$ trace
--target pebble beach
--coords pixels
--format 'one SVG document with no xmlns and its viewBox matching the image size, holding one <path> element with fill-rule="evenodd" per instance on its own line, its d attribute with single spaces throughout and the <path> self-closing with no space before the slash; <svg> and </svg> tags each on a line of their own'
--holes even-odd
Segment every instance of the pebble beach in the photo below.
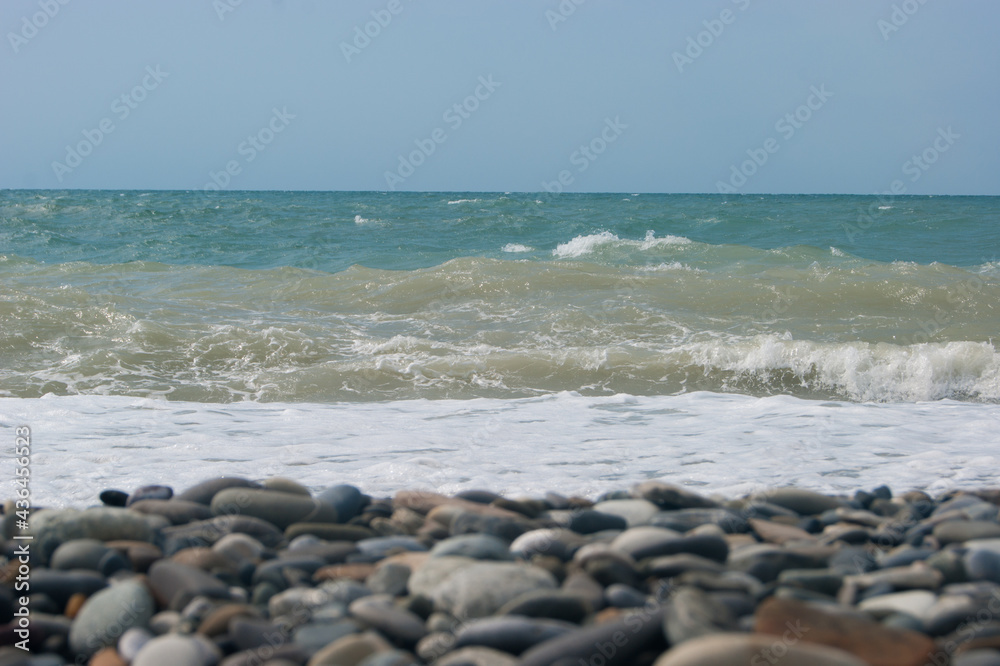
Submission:
<svg viewBox="0 0 1000 666">
<path fill-rule="evenodd" d="M 14 501 L 5 503 L 0 666 L 80 664 L 99 666 L 391 666 L 696 665 L 1000 665 L 1000 490 L 895 493 L 885 485 L 838 497 L 788 486 L 737 498 L 701 495 L 657 480 L 588 499 L 548 493 L 540 497 L 506 497 L 484 490 L 467 490 L 451 496 L 423 490 L 400 490 L 390 497 L 374 497 L 344 483 L 316 492 L 291 479 L 219 477 L 177 491 L 166 485 L 103 491 L 90 508 L 34 509 L 27 530 L 19 530 Z"/>
</svg>

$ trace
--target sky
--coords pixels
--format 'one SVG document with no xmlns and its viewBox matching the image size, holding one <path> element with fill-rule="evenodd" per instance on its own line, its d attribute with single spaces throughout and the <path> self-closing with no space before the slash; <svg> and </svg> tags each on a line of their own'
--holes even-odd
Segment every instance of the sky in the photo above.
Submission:
<svg viewBox="0 0 1000 666">
<path fill-rule="evenodd" d="M 1000 196 L 1000 39 L 1000 2 L 987 0 L 424 0 L 1 0 L 0 188 L 498 191 L 972 194 Z"/>
</svg>

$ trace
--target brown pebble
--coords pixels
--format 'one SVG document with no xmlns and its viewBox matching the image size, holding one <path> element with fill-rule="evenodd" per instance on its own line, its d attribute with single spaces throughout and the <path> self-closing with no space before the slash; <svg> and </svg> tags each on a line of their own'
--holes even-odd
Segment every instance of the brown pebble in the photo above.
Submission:
<svg viewBox="0 0 1000 666">
<path fill-rule="evenodd" d="M 105 542 L 105 545 L 110 548 L 114 548 L 126 556 L 131 563 L 134 570 L 139 573 L 146 573 L 151 565 L 163 557 L 162 550 L 150 543 L 140 541 L 118 540 Z"/>
<path fill-rule="evenodd" d="M 755 632 L 783 636 L 792 632 L 803 641 L 822 644 L 850 652 L 873 666 L 923 666 L 934 661 L 937 646 L 930 637 L 917 632 L 883 626 L 879 622 L 862 620 L 852 616 L 829 613 L 807 604 L 797 601 L 772 597 L 764 601 L 758 608 L 755 615 Z"/>
<path fill-rule="evenodd" d="M 128 666 L 128 664 L 117 652 L 114 648 L 108 647 L 101 650 L 92 656 L 89 662 L 89 666 Z"/>
<path fill-rule="evenodd" d="M 208 637 L 214 637 L 226 633 L 231 620 L 237 617 L 260 618 L 261 614 L 255 607 L 245 604 L 233 603 L 220 606 L 208 613 L 198 627 L 197 632 Z"/>
<path fill-rule="evenodd" d="M 83 605 L 86 601 L 88 597 L 82 593 L 76 593 L 69 598 L 64 611 L 64 615 L 70 619 L 74 619 Z"/>
<path fill-rule="evenodd" d="M 755 533 L 763 540 L 772 543 L 779 544 L 783 544 L 795 541 L 801 541 L 806 542 L 815 541 L 815 537 L 804 530 L 796 526 L 766 520 L 754 519 L 750 519 L 750 523 Z"/>
<path fill-rule="evenodd" d="M 352 563 L 348 564 L 341 564 L 322 567 L 315 572 L 313 580 L 317 582 L 340 579 L 350 579 L 358 582 L 362 582 L 370 576 L 376 570 L 376 565 L 372 563 Z"/>
</svg>

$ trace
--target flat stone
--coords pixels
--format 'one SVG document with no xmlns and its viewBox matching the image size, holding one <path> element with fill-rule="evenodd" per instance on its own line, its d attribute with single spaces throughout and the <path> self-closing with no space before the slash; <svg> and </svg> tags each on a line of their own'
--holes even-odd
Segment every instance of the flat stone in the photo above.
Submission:
<svg viewBox="0 0 1000 666">
<path fill-rule="evenodd" d="M 119 639 L 117 645 L 117 654 L 127 663 L 131 663 L 145 644 L 155 636 L 145 628 L 137 627 L 132 627 L 124 632 Z"/>
<path fill-rule="evenodd" d="M 796 541 L 800 541 L 811 542 L 816 540 L 816 537 L 808 532 L 798 527 L 770 521 L 758 519 L 750 519 L 750 524 L 754 532 L 764 541 L 772 543 L 781 544 Z"/>
<path fill-rule="evenodd" d="M 361 624 L 350 618 L 332 620 L 313 620 L 296 628 L 293 634 L 292 641 L 303 648 L 306 652 L 313 654 L 342 637 L 363 632 L 363 628 Z"/>
<path fill-rule="evenodd" d="M 216 648 L 203 638 L 186 636 L 175 634 L 170 634 L 154 638 L 144 645 L 132 663 L 132 666 L 209 666 L 216 663 L 220 656 Z"/>
<path fill-rule="evenodd" d="M 30 575 L 30 589 L 33 594 L 42 594 L 52 599 L 59 608 L 64 608 L 72 597 L 78 594 L 89 597 L 108 585 L 105 579 L 100 573 L 84 570 L 62 571 L 45 568 L 33 568 Z"/>
<path fill-rule="evenodd" d="M 555 589 L 557 585 L 555 578 L 548 572 L 530 565 L 515 563 L 478 562 L 460 569 L 443 580 L 432 592 L 436 607 L 446 610 L 459 619 L 465 620 L 483 617 L 493 614 L 506 603 L 526 592 L 541 589 Z M 446 558 L 437 558 L 428 562 L 440 561 Z"/>
<path fill-rule="evenodd" d="M 449 653 L 434 662 L 434 666 L 518 666 L 518 660 L 507 653 L 484 647 L 464 647 Z"/>
<path fill-rule="evenodd" d="M 682 535 L 674 530 L 653 526 L 640 526 L 628 529 L 617 535 L 611 543 L 611 547 L 628 555 L 637 561 L 649 557 L 662 554 L 673 554 L 662 552 L 663 544 L 669 544 Z"/>
<path fill-rule="evenodd" d="M 751 664 L 770 664 L 769 656 L 775 665 L 786 666 L 868 666 L 865 662 L 842 650 L 806 642 L 790 642 L 759 634 L 721 633 L 693 639 L 667 651 L 655 662 L 654 666 L 747 666 Z"/>
<path fill-rule="evenodd" d="M 507 602 L 496 611 L 495 616 L 520 616 L 534 618 L 543 618 L 577 624 L 583 621 L 594 608 L 581 597 L 562 590 L 532 590 L 521 594 Z"/>
<path fill-rule="evenodd" d="M 273 642 L 275 636 L 282 636 L 283 632 L 276 623 L 257 617 L 236 616 L 231 619 L 228 628 L 228 636 L 239 650 L 250 650 Z"/>
<path fill-rule="evenodd" d="M 619 608 L 640 608 L 646 605 L 649 600 L 648 596 L 633 587 L 621 584 L 614 584 L 607 587 L 604 592 L 606 602 L 608 606 Z"/>
<path fill-rule="evenodd" d="M 100 493 L 99 498 L 104 505 L 114 507 L 125 507 L 128 500 L 128 493 L 120 490 L 112 489 L 107 489 Z"/>
<path fill-rule="evenodd" d="M 693 554 L 684 553 L 680 554 L 645 559 L 638 569 L 643 575 L 658 578 L 672 578 L 688 572 L 700 572 L 721 573 L 726 571 L 726 567 L 719 562 Z"/>
<path fill-rule="evenodd" d="M 428 559 L 425 563 L 413 572 L 408 583 L 410 594 L 431 597 L 437 587 L 443 583 L 447 578 L 461 570 L 480 562 L 471 558 L 452 556 L 441 557 Z"/>
<path fill-rule="evenodd" d="M 273 548 L 283 543 L 285 539 L 281 531 L 271 523 L 251 516 L 227 515 L 187 524 L 168 527 L 161 530 L 163 537 L 163 551 L 168 555 L 188 547 L 197 546 L 211 546 L 228 534 L 241 533 L 252 537 L 266 547 Z"/>
<path fill-rule="evenodd" d="M 888 627 L 872 621 L 864 621 L 848 615 L 828 613 L 801 602 L 773 597 L 766 600 L 759 606 L 755 615 L 755 629 L 757 633 L 783 636 L 794 627 L 796 632 L 801 631 L 805 640 L 844 650 L 875 666 L 892 664 L 902 666 L 923 666 L 927 663 L 931 663 L 937 652 L 937 647 L 932 639 L 921 633 Z"/>
<path fill-rule="evenodd" d="M 727 561 L 729 568 L 751 574 L 764 583 L 770 582 L 776 579 L 780 572 L 786 569 L 821 568 L 826 565 L 826 559 L 812 554 L 768 544 L 759 544 L 732 550 Z"/>
<path fill-rule="evenodd" d="M 47 563 L 53 552 L 62 544 L 75 539 L 91 539 L 105 542 L 113 540 L 126 539 L 145 541 L 152 541 L 155 533 L 151 523 L 145 516 L 127 509 L 108 507 L 98 507 L 81 511 L 76 509 L 45 510 L 32 513 L 32 530 L 34 537 L 34 551 L 40 555 L 42 563 Z"/>
<path fill-rule="evenodd" d="M 382 633 L 399 646 L 409 648 L 414 647 L 427 633 L 422 619 L 409 611 L 396 607 L 392 602 L 392 598 L 384 595 L 364 597 L 353 602 L 348 606 L 351 615 L 361 620 Z"/>
<path fill-rule="evenodd" d="M 778 580 L 779 585 L 794 587 L 812 591 L 831 596 L 835 596 L 842 585 L 845 576 L 829 569 L 788 569 L 779 573 Z"/>
<path fill-rule="evenodd" d="M 508 542 L 498 537 L 485 534 L 466 534 L 448 538 L 437 543 L 430 551 L 430 557 L 453 556 L 459 556 L 482 560 L 511 561 L 515 558 L 510 551 Z"/>
<path fill-rule="evenodd" d="M 206 480 L 195 485 L 176 496 L 180 500 L 191 501 L 206 505 L 210 505 L 215 494 L 222 490 L 229 488 L 261 488 L 260 484 L 246 479 L 235 477 L 220 477 Z"/>
<path fill-rule="evenodd" d="M 328 523 L 293 523 L 286 528 L 284 534 L 287 539 L 291 540 L 303 535 L 313 535 L 321 539 L 331 541 L 345 541 L 356 542 L 375 537 L 376 533 L 369 528 L 359 525 L 355 525 Z"/>
<path fill-rule="evenodd" d="M 229 588 L 222 581 L 198 569 L 167 560 L 160 560 L 151 566 L 149 572 L 149 582 L 156 596 L 162 601 L 162 605 L 180 611 L 194 598 L 200 596 L 217 599 L 230 600 Z"/>
<path fill-rule="evenodd" d="M 972 540 L 1000 538 L 1000 524 L 994 522 L 971 520 L 953 520 L 937 524 L 933 530 L 934 537 L 943 545 L 966 542 Z"/>
<path fill-rule="evenodd" d="M 229 627 L 230 621 L 236 618 L 260 618 L 260 611 L 254 606 L 242 603 L 229 603 L 218 606 L 204 617 L 198 627 L 197 632 L 209 637 L 214 637 L 226 633 Z"/>
<path fill-rule="evenodd" d="M 521 655 L 521 666 L 548 666 L 565 664 L 575 666 L 581 661 L 585 664 L 601 664 L 605 666 L 633 666 L 641 653 L 663 642 L 662 626 L 663 614 L 660 610 L 653 612 L 638 612 L 622 620 L 584 626 L 576 630 L 536 645 Z"/>
<path fill-rule="evenodd" d="M 380 652 L 387 652 L 393 649 L 391 644 L 374 632 L 367 632 L 360 634 L 353 634 L 337 639 L 313 655 L 307 662 L 307 666 L 348 666 L 360 664 L 365 658 Z"/>
<path fill-rule="evenodd" d="M 127 580 L 97 592 L 86 601 L 76 617 L 70 630 L 69 639 L 70 646 L 73 651 L 80 654 L 91 655 L 101 648 L 115 646 L 123 631 L 133 627 L 146 627 L 155 612 L 155 604 L 146 586 L 137 580 Z"/>
<path fill-rule="evenodd" d="M 518 514 L 512 514 L 513 517 L 507 517 L 491 515 L 484 515 L 479 512 L 460 512 L 451 522 L 449 530 L 451 535 L 455 536 L 463 534 L 485 534 L 498 537 L 508 542 L 512 542 L 518 537 L 533 528 L 534 524 L 529 522 Z"/>
<path fill-rule="evenodd" d="M 493 617 L 472 621 L 461 626 L 455 636 L 455 646 L 459 648 L 469 646 L 489 647 L 513 655 L 517 655 L 538 644 L 563 635 L 578 628 L 573 624 L 556 620 L 511 616 L 505 617 Z"/>
<path fill-rule="evenodd" d="M 778 488 L 754 495 L 750 501 L 764 501 L 793 511 L 800 515 L 817 515 L 829 510 L 835 510 L 843 506 L 843 501 L 837 498 L 824 495 L 811 491 L 798 488 Z"/>
<path fill-rule="evenodd" d="M 922 617 L 935 603 L 938 597 L 934 593 L 924 590 L 909 590 L 911 591 L 898 592 L 872 597 L 864 600 L 858 604 L 858 609 L 868 613 L 877 618 L 883 618 L 895 613 L 903 613 L 918 617 Z"/>
<path fill-rule="evenodd" d="M 271 490 L 242 488 L 227 488 L 216 493 L 212 500 L 211 509 L 214 514 L 227 516 L 238 515 L 252 516 L 272 524 L 282 530 L 295 523 L 335 523 L 339 520 L 335 509 L 330 505 L 310 497 L 297 494 Z"/>
<path fill-rule="evenodd" d="M 619 516 L 625 520 L 629 528 L 648 524 L 651 518 L 660 512 L 660 508 L 655 504 L 644 499 L 617 499 L 600 502 L 594 505 L 593 509 L 601 513 Z"/>
<path fill-rule="evenodd" d="M 166 518 L 174 525 L 186 524 L 193 521 L 206 520 L 214 517 L 210 509 L 202 504 L 183 500 L 143 499 L 130 504 L 130 509 L 144 514 L 160 515 Z"/>
<path fill-rule="evenodd" d="M 509 550 L 515 556 L 529 561 L 534 555 L 548 555 L 556 557 L 563 561 L 569 561 L 580 548 L 588 543 L 587 539 L 576 533 L 563 528 L 545 528 L 526 532 L 517 537 L 510 545 Z"/>
<path fill-rule="evenodd" d="M 261 483 L 264 489 L 311 497 L 311 493 L 308 488 L 296 481 L 285 477 L 270 477 Z"/>
<path fill-rule="evenodd" d="M 49 566 L 53 569 L 64 570 L 85 569 L 99 572 L 101 560 L 111 550 L 102 542 L 95 539 L 74 539 L 58 546 L 51 556 Z"/>
</svg>

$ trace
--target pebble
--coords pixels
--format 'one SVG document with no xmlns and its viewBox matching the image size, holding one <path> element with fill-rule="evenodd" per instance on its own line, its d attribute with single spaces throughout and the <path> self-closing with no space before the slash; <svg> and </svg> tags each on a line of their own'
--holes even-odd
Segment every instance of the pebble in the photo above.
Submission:
<svg viewBox="0 0 1000 666">
<path fill-rule="evenodd" d="M 332 484 L 316 494 L 293 479 L 218 478 L 176 494 L 166 485 L 100 493 L 104 507 L 42 510 L 33 515 L 31 590 L 33 664 L 88 663 L 109 666 L 289 666 L 343 664 L 358 666 L 633 664 L 944 664 L 947 646 L 959 646 L 951 661 L 960 666 L 996 664 L 1000 645 L 1000 618 L 995 618 L 1000 591 L 1000 489 L 951 493 L 936 497 L 915 490 L 894 495 L 885 487 L 841 497 L 786 487 L 734 500 L 709 497 L 658 480 L 590 499 L 555 495 L 509 498 L 482 489 L 453 495 L 403 490 L 391 498 L 369 497 L 354 485 Z M 14 593 L 0 589 L 0 618 L 6 618 L 5 636 L 13 643 Z M 21 662 L 23 655 L 0 646 L 0 664 Z M 10 560 L 4 569 L 9 577 L 19 563 Z"/>
</svg>

